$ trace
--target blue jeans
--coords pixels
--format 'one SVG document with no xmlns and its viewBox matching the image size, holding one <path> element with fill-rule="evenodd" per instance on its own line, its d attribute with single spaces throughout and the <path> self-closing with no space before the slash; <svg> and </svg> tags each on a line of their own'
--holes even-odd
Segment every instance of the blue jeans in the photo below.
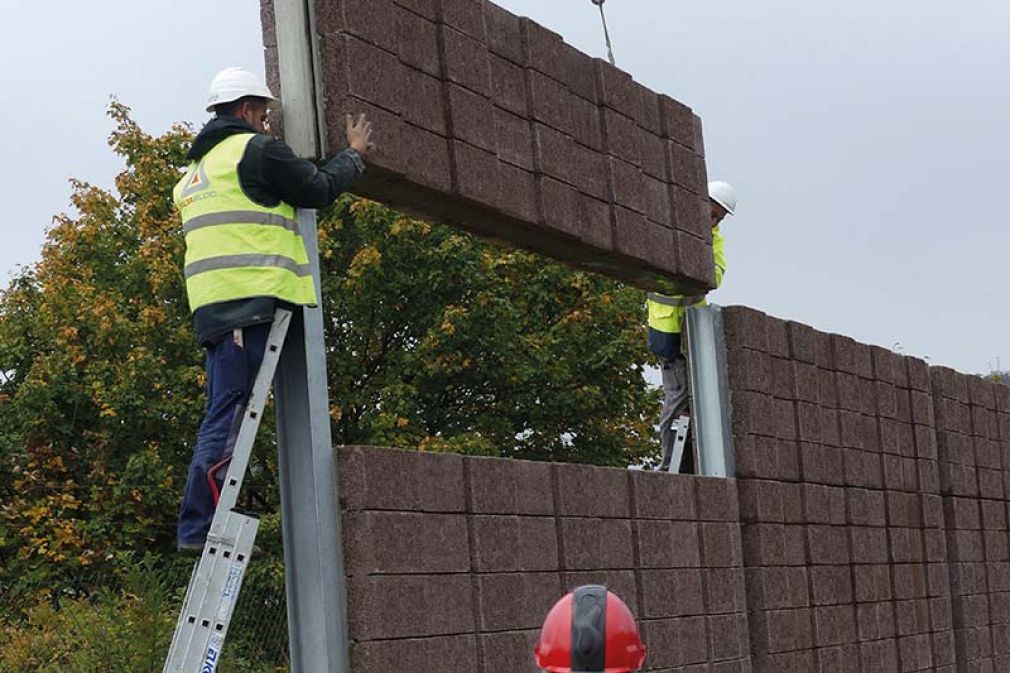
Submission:
<svg viewBox="0 0 1010 673">
<path fill-rule="evenodd" d="M 177 543 L 187 545 L 204 543 L 216 508 L 216 495 L 225 479 L 227 467 L 243 418 L 247 401 L 263 359 L 271 322 L 242 328 L 241 347 L 231 333 L 208 350 L 206 364 L 206 407 L 190 466 L 177 526 Z"/>
</svg>

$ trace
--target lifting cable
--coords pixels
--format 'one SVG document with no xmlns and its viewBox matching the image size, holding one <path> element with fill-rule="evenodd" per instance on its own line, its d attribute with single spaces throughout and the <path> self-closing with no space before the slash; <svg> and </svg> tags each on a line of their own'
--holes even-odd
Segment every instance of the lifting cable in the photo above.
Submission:
<svg viewBox="0 0 1010 673">
<path fill-rule="evenodd" d="M 604 4 L 605 0 L 591 0 L 591 2 L 599 7 L 608 53 L 610 63 L 616 67 L 616 61 L 614 55 L 604 10 Z"/>
</svg>

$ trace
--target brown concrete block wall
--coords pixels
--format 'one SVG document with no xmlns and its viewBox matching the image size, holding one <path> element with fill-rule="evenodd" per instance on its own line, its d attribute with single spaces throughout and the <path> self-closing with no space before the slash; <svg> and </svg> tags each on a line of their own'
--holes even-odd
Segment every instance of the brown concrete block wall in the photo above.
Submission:
<svg viewBox="0 0 1010 673">
<path fill-rule="evenodd" d="M 431 661 L 432 671 L 448 659 L 445 670 L 534 672 L 532 648 L 547 610 L 562 594 L 583 583 L 603 583 L 621 596 L 638 617 L 649 651 L 646 670 L 739 673 L 751 671 L 738 504 L 735 481 L 675 476 L 586 466 L 537 463 L 354 447 L 339 450 L 339 460 L 352 665 L 356 673 L 384 672 Z"/>
<path fill-rule="evenodd" d="M 369 157 L 369 169 L 356 187 L 358 193 L 426 217 L 446 221 L 477 233 L 549 254 L 590 270 L 603 271 L 650 289 L 697 291 L 714 286 L 704 153 L 700 121 L 688 107 L 648 89 L 606 62 L 579 52 L 550 30 L 483 0 L 314 0 L 328 153 L 344 147 L 345 114 L 364 112 L 375 122 L 377 147 Z M 262 0 L 265 54 L 271 86 L 279 90 L 272 0 Z"/>
<path fill-rule="evenodd" d="M 736 306 L 724 312 L 744 543 L 752 653 L 755 671 L 833 671 L 874 672 L 943 670 L 954 662 L 944 519 L 938 488 L 933 420 L 926 363 Z"/>
<path fill-rule="evenodd" d="M 946 521 L 955 642 L 959 671 L 1010 670 L 1010 551 L 1007 544 L 1007 471 L 1010 455 L 1010 388 L 940 367 L 932 367 L 929 373 L 936 416 L 940 480 Z"/>
</svg>

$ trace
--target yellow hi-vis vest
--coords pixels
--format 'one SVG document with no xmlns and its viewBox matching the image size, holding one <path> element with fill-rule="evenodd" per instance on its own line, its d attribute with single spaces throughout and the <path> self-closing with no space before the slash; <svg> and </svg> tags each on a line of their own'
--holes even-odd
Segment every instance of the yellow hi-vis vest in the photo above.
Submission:
<svg viewBox="0 0 1010 673">
<path fill-rule="evenodd" d="M 656 293 L 648 293 L 648 326 L 657 331 L 669 334 L 678 334 L 682 331 L 683 319 L 688 307 L 706 305 L 707 301 L 704 296 L 669 296 Z M 716 287 L 720 287 L 726 267 L 724 239 L 720 232 L 719 227 L 714 227 L 713 232 L 713 249 L 716 277 Z"/>
<path fill-rule="evenodd" d="M 255 202 L 244 193 L 238 177 L 238 166 L 254 133 L 233 135 L 220 142 L 198 162 L 192 163 L 173 191 L 174 202 L 181 214 L 186 244 L 184 273 L 190 308 L 192 312 L 206 305 L 251 297 L 274 297 L 296 305 L 315 305 L 317 300 L 309 261 L 293 207 L 282 202 L 273 208 Z"/>
</svg>

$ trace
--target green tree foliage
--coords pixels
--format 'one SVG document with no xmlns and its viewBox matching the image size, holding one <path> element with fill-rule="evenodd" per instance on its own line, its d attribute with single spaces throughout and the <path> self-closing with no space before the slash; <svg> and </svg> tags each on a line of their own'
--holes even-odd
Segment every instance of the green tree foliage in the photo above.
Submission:
<svg viewBox="0 0 1010 673">
<path fill-rule="evenodd" d="M 0 297 L 0 567 L 25 578 L 104 563 L 121 550 L 169 550 L 173 542 L 175 515 L 203 404 L 203 354 L 192 334 L 181 271 L 184 244 L 169 195 L 184 165 L 192 130 L 180 124 L 157 138 L 143 132 L 122 104 L 109 106 L 115 125 L 109 144 L 125 163 L 112 192 L 74 181 L 72 200 L 77 216 L 59 216 L 49 231 L 40 262 L 18 274 Z M 651 431 L 659 396 L 642 378 L 646 361 L 641 292 L 607 279 L 575 271 L 526 252 L 501 248 L 444 226 L 409 219 L 373 202 L 346 197 L 321 216 L 320 235 L 334 438 L 336 442 L 615 465 L 646 462 L 656 447 Z M 263 429 L 249 496 L 253 506 L 266 513 L 277 509 L 271 426 Z"/>
</svg>

